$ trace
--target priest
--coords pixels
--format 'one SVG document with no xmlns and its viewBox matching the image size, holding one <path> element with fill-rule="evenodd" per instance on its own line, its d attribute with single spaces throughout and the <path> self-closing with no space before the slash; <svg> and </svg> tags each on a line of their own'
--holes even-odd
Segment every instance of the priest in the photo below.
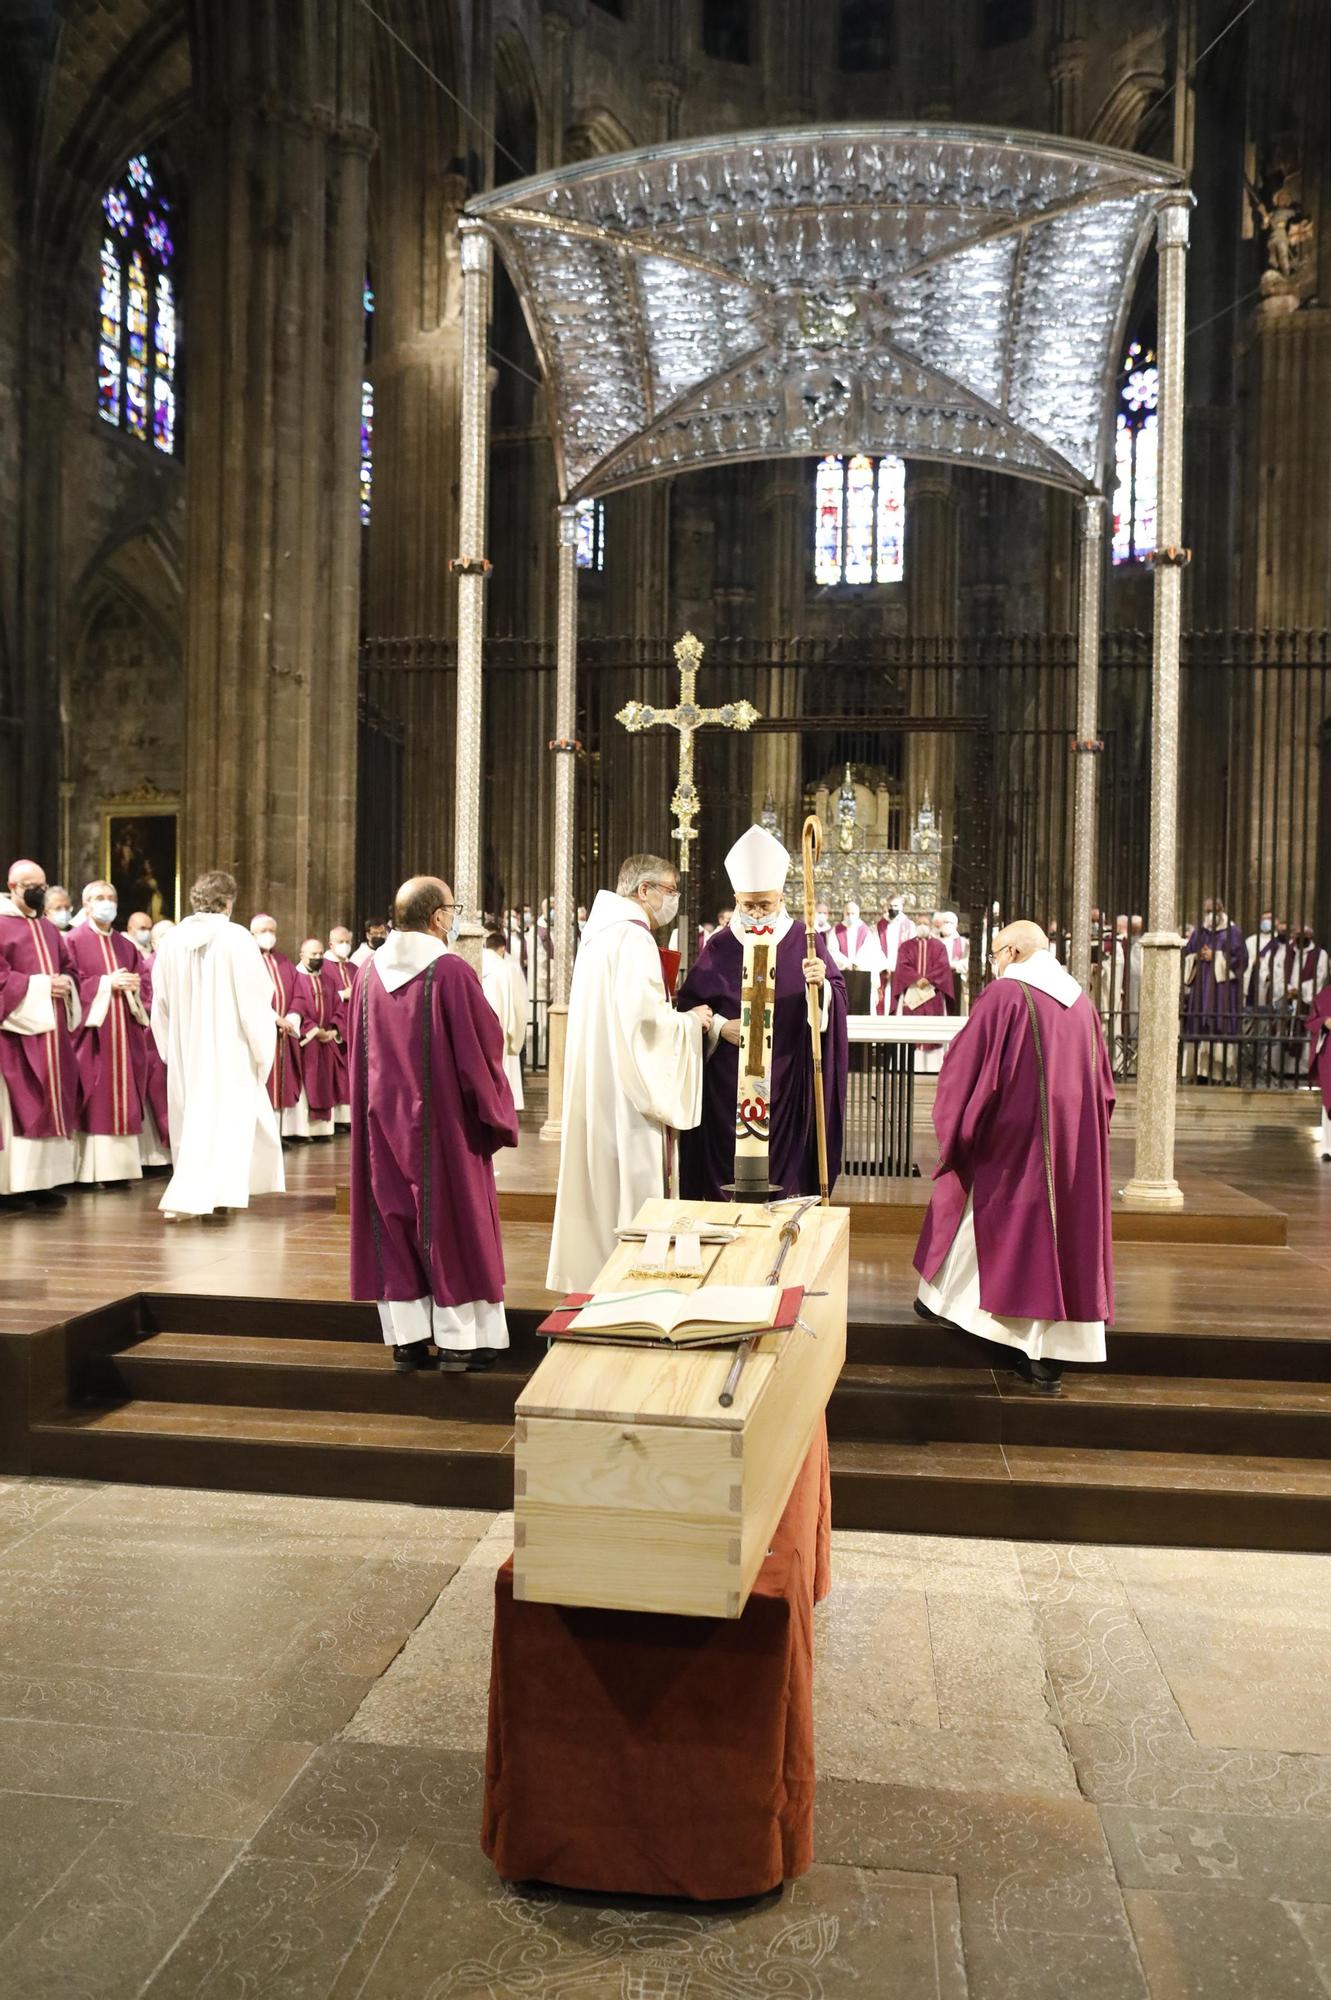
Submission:
<svg viewBox="0 0 1331 2000">
<path fill-rule="evenodd" d="M 299 1043 L 301 1055 L 302 1102 L 306 1135 L 312 1140 L 328 1140 L 334 1136 L 334 1105 L 336 1101 L 336 1050 L 340 1036 L 335 1005 L 322 976 L 326 960 L 322 939 L 311 937 L 302 942 L 294 980 L 295 1005 L 300 1017 Z"/>
<path fill-rule="evenodd" d="M 449 948 L 457 933 L 456 905 L 450 887 L 435 877 L 416 877 L 403 884 L 395 901 L 393 929 L 358 974 L 351 1004 L 350 1074 L 352 1095 L 351 1288 L 353 1297 L 378 1301 L 382 1332 L 400 1374 L 431 1366 L 430 1344 L 437 1348 L 439 1369 L 455 1373 L 488 1368 L 509 1342 L 503 1299 L 504 1272 L 492 1160 L 499 1148 L 518 1144 L 517 1118 L 503 1070 L 501 1033 L 471 967 Z"/>
<path fill-rule="evenodd" d="M 520 967 L 512 962 L 508 940 L 501 930 L 493 930 L 487 936 L 481 953 L 481 979 L 484 995 L 499 1023 L 504 1039 L 504 1068 L 516 1110 L 520 1112 L 525 1106 L 521 1056 L 527 1033 L 526 985 Z"/>
<path fill-rule="evenodd" d="M 920 1280 L 916 1311 L 992 1343 L 1026 1381 L 1045 1394 L 1059 1391 L 1064 1362 L 1104 1362 L 1106 1323 L 1113 1311 L 1109 1144 L 1114 1088 L 1098 1016 L 1076 981 L 1058 964 L 1040 927 L 1024 921 L 1007 925 L 993 941 L 994 981 L 980 993 L 943 1063 L 932 1114 L 940 1148 L 935 1186 L 914 1259 Z"/>
<path fill-rule="evenodd" d="M 556 1292 L 586 1291 L 615 1246 L 617 1228 L 630 1224 L 645 1201 L 673 1190 L 673 1134 L 697 1126 L 702 1108 L 703 1040 L 713 1018 L 706 1004 L 678 1014 L 668 998 L 654 933 L 673 927 L 680 905 L 674 864 L 655 854 L 634 854 L 624 860 L 614 892 L 601 890 L 594 901 L 573 969 L 566 1033 L 560 1166 L 547 1286 Z"/>
<path fill-rule="evenodd" d="M 1236 1075 L 1241 1002 L 1248 951 L 1240 925 L 1231 923 L 1223 902 L 1206 899 L 1201 923 L 1192 930 L 1184 948 L 1184 1080 L 1210 1081 L 1213 1073 L 1221 1080 Z"/>
<path fill-rule="evenodd" d="M 150 1024 L 143 993 L 143 958 L 126 933 L 116 931 L 117 895 L 112 883 L 96 882 L 88 907 L 89 922 L 68 935 L 67 947 L 78 982 L 83 1017 L 77 1041 L 82 1098 L 77 1173 L 79 1183 L 120 1188 L 142 1177 L 141 1139 L 147 1076 L 146 1030 Z"/>
<path fill-rule="evenodd" d="M 680 1137 L 680 1192 L 687 1199 L 721 1200 L 735 1179 L 736 1139 L 743 1114 L 738 1091 L 742 1048 L 755 1036 L 765 1079 L 752 1101 L 761 1104 L 768 1147 L 767 1179 L 789 1197 L 819 1193 L 808 987 L 816 989 L 820 1010 L 829 1189 L 835 1182 L 840 1168 L 849 1058 L 845 984 L 823 937 L 816 935 L 814 956 L 807 956 L 806 928 L 788 915 L 783 894 L 791 860 L 782 843 L 761 825 L 752 825 L 729 851 L 724 864 L 736 897 L 731 922 L 711 938 L 688 975 L 676 1004 L 684 1012 L 700 1005 L 711 1009 L 701 1123 Z M 763 1017 L 752 1000 L 757 953 L 764 947 L 775 957 L 769 1036 L 763 1036 Z"/>
<path fill-rule="evenodd" d="M 276 1021 L 275 1059 L 268 1077 L 269 1098 L 277 1115 L 282 1136 L 303 1143 L 309 1140 L 308 1107 L 304 1097 L 300 1048 L 301 1016 L 296 995 L 296 968 L 292 961 L 277 949 L 277 931 L 274 917 L 260 912 L 251 919 L 250 931 L 263 956 L 263 963 L 270 982 L 271 1006 Z"/>
<path fill-rule="evenodd" d="M 35 861 L 18 860 L 8 870 L 8 893 L 0 899 L 0 1197 L 11 1206 L 65 1207 L 67 1197 L 59 1190 L 75 1178 L 79 1087 L 74 1037 L 82 1011 L 65 938 L 44 916 L 46 873 Z"/>
<path fill-rule="evenodd" d="M 190 890 L 191 913 L 164 939 L 152 966 L 152 1030 L 167 1073 L 174 1170 L 159 1204 L 168 1221 L 247 1207 L 251 1195 L 285 1189 L 279 1130 L 267 1087 L 275 1053 L 271 983 L 253 937 L 230 919 L 237 892 L 236 880 L 222 870 L 200 875 Z"/>
</svg>

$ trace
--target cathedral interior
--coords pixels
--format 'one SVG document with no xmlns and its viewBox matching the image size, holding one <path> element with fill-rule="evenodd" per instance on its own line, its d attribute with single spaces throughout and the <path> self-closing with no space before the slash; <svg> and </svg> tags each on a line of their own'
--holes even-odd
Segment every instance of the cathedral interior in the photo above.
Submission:
<svg viewBox="0 0 1331 2000">
<path fill-rule="evenodd" d="M 1327 21 L 1318 0 L 1234 10 L 1216 0 L 955 0 L 939 17 L 886 0 L 653 0 L 330 1 L 311 11 L 254 0 L 14 0 L 0 106 L 0 764 L 3 837 L 76 885 L 105 867 L 114 840 L 164 877 L 222 863 L 293 933 L 377 914 L 404 873 L 451 866 L 462 305 L 456 220 L 474 194 L 566 163 L 692 136 L 864 120 L 969 124 L 1062 135 L 1174 162 L 1194 189 L 1186 350 L 1180 919 L 1214 891 L 1247 923 L 1263 907 L 1327 933 L 1331 879 L 1315 865 L 1331 757 L 1331 359 L 1318 265 L 1331 176 Z M 760 738 L 699 737 L 702 902 L 721 898 L 720 855 L 765 804 L 785 830 L 846 767 L 902 828 L 937 812 L 947 893 L 970 928 L 992 906 L 1069 921 L 1077 507 L 1057 488 L 964 464 L 807 456 L 714 465 L 583 503 L 578 561 L 577 894 L 587 902 L 626 849 L 667 843 L 672 748 L 616 728 L 625 699 L 671 700 L 674 642 L 687 628 L 705 644 L 700 700 L 752 699 L 769 724 Z M 491 488 L 482 807 L 485 908 L 534 903 L 551 892 L 557 492 L 542 371 L 513 284 L 498 261 L 490 333 Z M 1116 399 L 1112 544 L 1102 599 L 1097 904 L 1107 912 L 1143 907 L 1149 813 L 1156 271 L 1145 259 L 1122 336 Z"/>
</svg>

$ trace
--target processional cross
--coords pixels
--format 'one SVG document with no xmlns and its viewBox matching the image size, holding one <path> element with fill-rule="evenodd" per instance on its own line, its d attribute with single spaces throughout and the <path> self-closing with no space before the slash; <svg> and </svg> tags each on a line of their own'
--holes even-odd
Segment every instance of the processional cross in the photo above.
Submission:
<svg viewBox="0 0 1331 2000">
<path fill-rule="evenodd" d="M 635 700 L 627 703 L 615 717 L 632 734 L 665 724 L 679 732 L 678 776 L 669 807 L 675 822 L 672 838 L 680 845 L 679 868 L 681 895 L 680 939 L 682 964 L 688 965 L 689 928 L 687 915 L 691 844 L 698 838 L 695 822 L 700 803 L 694 780 L 694 734 L 699 728 L 712 725 L 746 732 L 761 715 L 746 699 L 712 708 L 698 706 L 696 699 L 696 680 L 704 648 L 695 635 L 687 631 L 673 648 L 680 675 L 680 699 L 672 709 L 658 709 Z"/>
</svg>

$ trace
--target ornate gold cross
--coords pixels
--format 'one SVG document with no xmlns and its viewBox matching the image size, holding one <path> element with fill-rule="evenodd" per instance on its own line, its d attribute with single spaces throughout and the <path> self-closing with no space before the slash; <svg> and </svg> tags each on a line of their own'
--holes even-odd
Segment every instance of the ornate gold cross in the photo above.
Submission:
<svg viewBox="0 0 1331 2000">
<path fill-rule="evenodd" d="M 663 724 L 679 731 L 678 778 L 669 807 L 676 823 L 672 837 L 680 844 L 679 872 L 682 877 L 690 872 L 690 846 L 698 837 L 693 823 L 699 812 L 699 800 L 694 781 L 693 737 L 698 728 L 712 725 L 746 732 L 761 717 L 746 699 L 714 708 L 699 707 L 696 701 L 696 679 L 704 648 L 695 635 L 686 632 L 673 648 L 680 675 L 680 696 L 675 708 L 660 710 L 633 700 L 618 712 L 616 719 L 630 732 L 640 732 Z"/>
<path fill-rule="evenodd" d="M 751 985 L 742 990 L 741 1001 L 750 1008 L 748 1044 L 744 1069 L 744 1074 L 762 1077 L 766 1072 L 765 1048 L 766 1028 L 765 1017 L 770 995 L 769 967 L 770 947 L 761 944 L 755 946 L 753 961 L 753 976 Z"/>
</svg>

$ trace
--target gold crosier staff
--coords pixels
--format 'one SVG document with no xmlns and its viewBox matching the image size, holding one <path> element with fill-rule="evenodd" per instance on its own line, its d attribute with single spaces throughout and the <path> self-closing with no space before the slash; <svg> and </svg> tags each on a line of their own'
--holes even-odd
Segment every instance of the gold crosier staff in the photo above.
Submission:
<svg viewBox="0 0 1331 2000">
<path fill-rule="evenodd" d="M 821 995 L 816 983 L 808 981 L 806 991 L 813 1070 L 813 1087 L 820 1202 L 824 1206 L 829 1204 L 826 1120 L 822 1070 Z M 802 833 L 803 883 L 807 958 L 816 956 L 814 867 L 822 852 L 822 823 L 815 814 L 805 818 Z"/>
</svg>

